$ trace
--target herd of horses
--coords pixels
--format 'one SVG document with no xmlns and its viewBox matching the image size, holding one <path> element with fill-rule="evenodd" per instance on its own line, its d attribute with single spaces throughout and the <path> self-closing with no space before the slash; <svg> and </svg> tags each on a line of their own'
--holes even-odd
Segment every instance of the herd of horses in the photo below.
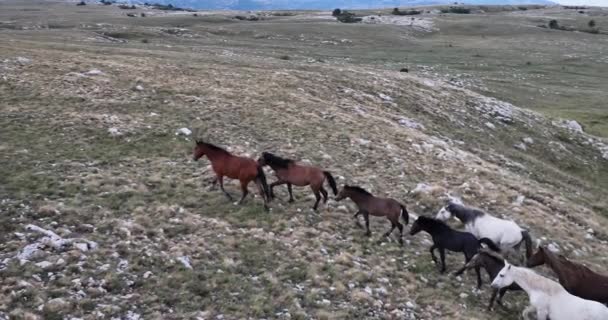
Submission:
<svg viewBox="0 0 608 320">
<path fill-rule="evenodd" d="M 492 293 L 487 311 L 491 311 L 495 302 L 502 306 L 502 299 L 507 291 L 526 291 L 530 304 L 521 314 L 525 320 L 536 314 L 536 320 L 608 320 L 608 276 L 597 273 L 581 264 L 576 263 L 541 246 L 534 253 L 532 240 L 528 232 L 512 221 L 495 217 L 485 212 L 451 201 L 434 216 L 436 217 L 418 216 L 410 228 L 410 236 L 425 231 L 432 237 L 433 244 L 429 250 L 434 263 L 439 265 L 441 274 L 446 271 L 445 251 L 463 252 L 466 264 L 453 275 L 457 276 L 470 269 L 476 270 L 478 289 L 482 286 L 481 269 L 485 270 L 491 280 Z M 388 238 L 395 228 L 399 229 L 399 243 L 403 246 L 403 229 L 409 222 L 409 214 L 405 206 L 395 199 L 377 197 L 360 187 L 345 185 L 339 192 L 334 178 L 328 171 L 266 152 L 256 159 L 234 155 L 224 149 L 210 143 L 197 140 L 193 152 L 195 161 L 206 155 L 216 176 L 211 185 L 219 184 L 221 190 L 231 202 L 233 197 L 224 189 L 223 178 L 239 179 L 242 195 L 239 204 L 248 196 L 248 185 L 254 180 L 267 211 L 274 196 L 273 187 L 286 184 L 289 194 L 289 202 L 294 202 L 292 186 L 310 186 L 316 200 L 312 208 L 316 211 L 322 198 L 325 204 L 328 199 L 328 193 L 323 186 L 327 181 L 338 202 L 349 197 L 359 209 L 354 215 L 357 226 L 362 227 L 357 216 L 362 215 L 365 221 L 366 236 L 370 236 L 369 216 L 387 217 L 392 227 L 383 235 Z M 530 268 L 545 264 L 557 275 L 559 283 L 536 273 Z M 275 173 L 278 180 L 268 185 L 264 171 L 264 166 L 269 166 Z M 459 220 L 464 226 L 465 231 L 454 230 L 445 222 L 453 218 Z M 509 263 L 505 257 L 511 256 L 526 266 L 522 267 Z M 522 244 L 526 247 L 522 258 L 519 253 Z M 435 250 L 439 251 L 439 260 L 435 254 Z"/>
</svg>

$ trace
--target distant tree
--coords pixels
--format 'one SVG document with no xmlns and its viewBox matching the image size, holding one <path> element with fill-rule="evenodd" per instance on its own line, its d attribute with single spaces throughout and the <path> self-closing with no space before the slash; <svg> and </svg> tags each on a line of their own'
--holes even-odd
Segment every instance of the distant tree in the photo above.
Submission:
<svg viewBox="0 0 608 320">
<path fill-rule="evenodd" d="M 559 25 L 557 20 L 554 19 L 549 22 L 549 28 L 554 29 L 559 29 Z"/>
<path fill-rule="evenodd" d="M 337 8 L 333 10 L 332 15 L 332 16 L 337 17 L 341 15 L 342 14 L 342 10 L 338 8 Z"/>
<path fill-rule="evenodd" d="M 594 28 L 596 26 L 596 22 L 594 20 L 590 20 L 588 23 L 588 25 L 590 28 Z"/>
<path fill-rule="evenodd" d="M 78 4 L 77 2 L 77 6 L 85 6 L 86 4 L 84 0 L 82 2 L 81 0 Z"/>
<path fill-rule="evenodd" d="M 392 12 L 393 15 L 399 15 L 400 11 L 399 8 L 394 8 Z"/>
</svg>

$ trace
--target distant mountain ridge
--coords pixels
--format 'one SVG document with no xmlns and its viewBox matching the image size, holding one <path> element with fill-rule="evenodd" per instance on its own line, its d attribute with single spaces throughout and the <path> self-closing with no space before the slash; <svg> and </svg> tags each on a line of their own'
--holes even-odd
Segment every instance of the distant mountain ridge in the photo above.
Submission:
<svg viewBox="0 0 608 320">
<path fill-rule="evenodd" d="M 455 1 L 435 0 L 149 0 L 146 2 L 166 4 L 171 4 L 174 6 L 186 8 L 205 9 L 222 10 L 220 9 L 236 10 L 304 10 L 344 8 L 349 9 L 387 8 L 396 7 L 435 5 L 446 5 L 453 4 Z M 464 4 L 481 5 L 518 5 L 533 4 L 554 5 L 557 3 L 547 0 L 467 0 Z M 146 1 L 128 1 L 126 2 L 141 3 Z"/>
</svg>

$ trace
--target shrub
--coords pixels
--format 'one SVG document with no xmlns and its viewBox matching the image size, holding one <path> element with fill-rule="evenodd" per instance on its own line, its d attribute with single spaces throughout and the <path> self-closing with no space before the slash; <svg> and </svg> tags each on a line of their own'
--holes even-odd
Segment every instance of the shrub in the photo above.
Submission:
<svg viewBox="0 0 608 320">
<path fill-rule="evenodd" d="M 358 17 L 353 13 L 351 13 L 346 11 L 342 11 L 340 15 L 336 17 L 338 21 L 342 22 L 343 23 L 354 23 L 361 22 L 362 20 L 362 18 Z"/>
<path fill-rule="evenodd" d="M 594 28 L 596 26 L 596 22 L 594 20 L 590 20 L 588 23 L 588 25 L 590 28 Z"/>
<path fill-rule="evenodd" d="M 528 10 L 528 8 L 524 6 L 519 6 L 518 9 L 524 11 Z"/>
<path fill-rule="evenodd" d="M 391 13 L 394 15 L 417 15 L 422 13 L 422 11 L 414 10 L 405 11 L 401 11 L 397 8 L 394 8 L 393 12 Z"/>
<path fill-rule="evenodd" d="M 132 6 L 126 5 L 122 4 L 124 5 L 121 5 L 117 6 L 121 9 L 131 10 L 136 9 L 135 5 L 130 5 Z"/>
<path fill-rule="evenodd" d="M 332 15 L 332 16 L 337 17 L 341 15 L 342 13 L 341 9 L 337 8 L 333 10 Z"/>
<path fill-rule="evenodd" d="M 284 60 L 289 60 L 291 59 L 290 56 L 286 55 L 283 55 L 279 57 L 279 59 Z"/>
<path fill-rule="evenodd" d="M 554 19 L 550 21 L 548 25 L 550 27 L 548 28 L 555 29 L 559 29 L 559 25 L 557 20 Z"/>
<path fill-rule="evenodd" d="M 442 13 L 447 13 L 464 14 L 470 14 L 472 9 L 460 7 L 451 7 L 447 9 L 443 8 L 441 10 Z"/>
<path fill-rule="evenodd" d="M 77 6 L 85 6 L 86 4 L 84 0 L 82 2 L 81 0 L 78 4 L 77 2 Z"/>
<path fill-rule="evenodd" d="M 142 39 L 141 42 L 146 44 L 150 42 L 149 41 L 148 39 Z"/>
</svg>

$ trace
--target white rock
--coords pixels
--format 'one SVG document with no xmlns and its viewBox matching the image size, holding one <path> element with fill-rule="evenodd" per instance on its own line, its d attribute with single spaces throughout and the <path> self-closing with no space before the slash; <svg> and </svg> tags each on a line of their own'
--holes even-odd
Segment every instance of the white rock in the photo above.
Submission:
<svg viewBox="0 0 608 320">
<path fill-rule="evenodd" d="M 378 94 L 378 95 L 382 100 L 387 101 L 393 101 L 392 97 L 389 96 L 385 94 L 381 93 Z"/>
<path fill-rule="evenodd" d="M 18 63 L 22 65 L 29 64 L 31 61 L 32 60 L 24 57 L 18 56 L 20 57 L 16 57 L 15 60 Z"/>
<path fill-rule="evenodd" d="M 464 293 L 462 293 L 459 295 L 461 299 L 466 299 L 468 296 L 468 294 Z"/>
<path fill-rule="evenodd" d="M 596 233 L 595 232 L 592 228 L 588 228 L 590 229 L 587 229 L 587 233 L 592 234 Z"/>
<path fill-rule="evenodd" d="M 109 134 L 114 137 L 119 136 L 121 136 L 123 133 L 118 130 L 120 129 L 113 127 L 112 127 L 108 129 Z"/>
<path fill-rule="evenodd" d="M 565 120 L 563 123 L 565 127 L 573 131 L 580 132 L 582 133 L 583 132 L 583 128 L 582 127 L 577 121 L 573 120 Z"/>
<path fill-rule="evenodd" d="M 399 123 L 399 124 L 411 129 L 416 129 L 425 130 L 425 126 L 411 119 L 407 118 L 402 118 L 398 121 Z"/>
<path fill-rule="evenodd" d="M 415 307 L 415 306 L 411 301 L 407 301 L 409 302 L 406 302 L 406 307 L 409 309 L 414 309 Z"/>
<path fill-rule="evenodd" d="M 187 256 L 182 256 L 177 258 L 177 260 L 183 264 L 185 268 L 193 270 L 192 269 L 194 268 L 191 266 L 191 262 L 189 257 Z"/>
<path fill-rule="evenodd" d="M 514 147 L 523 151 L 526 151 L 527 149 L 527 147 L 525 143 L 518 143 L 520 144 L 516 144 Z"/>
<path fill-rule="evenodd" d="M 521 195 L 518 195 L 516 199 L 513 203 L 514 205 L 521 206 L 523 203 L 525 199 L 525 196 Z"/>
<path fill-rule="evenodd" d="M 522 141 L 527 144 L 533 144 L 534 142 L 534 140 L 532 138 L 528 137 L 524 138 L 523 137 Z"/>
<path fill-rule="evenodd" d="M 183 127 L 185 128 L 181 128 L 176 131 L 176 135 L 180 135 L 189 136 L 193 133 L 192 132 L 190 129 Z"/>
<path fill-rule="evenodd" d="M 555 253 L 559 253 L 560 251 L 559 245 L 558 245 L 554 242 L 550 243 L 547 247 L 551 252 Z"/>
<path fill-rule="evenodd" d="M 36 267 L 37 266 L 44 270 L 45 269 L 46 269 L 52 266 L 53 264 L 51 262 L 47 261 L 42 261 L 37 263 L 36 262 Z"/>
<path fill-rule="evenodd" d="M 487 127 L 494 130 L 496 128 L 495 125 L 490 122 L 486 122 L 485 125 Z"/>
<path fill-rule="evenodd" d="M 84 243 L 74 243 L 74 246 L 78 249 L 83 252 L 85 252 L 89 250 L 88 244 Z"/>
<path fill-rule="evenodd" d="M 142 91 L 144 90 L 143 86 L 139 85 L 137 85 L 133 88 L 137 91 Z"/>
<path fill-rule="evenodd" d="M 92 76 L 99 75 L 103 74 L 104 73 L 100 70 L 96 69 L 93 69 L 89 71 L 84 74 Z"/>
</svg>

